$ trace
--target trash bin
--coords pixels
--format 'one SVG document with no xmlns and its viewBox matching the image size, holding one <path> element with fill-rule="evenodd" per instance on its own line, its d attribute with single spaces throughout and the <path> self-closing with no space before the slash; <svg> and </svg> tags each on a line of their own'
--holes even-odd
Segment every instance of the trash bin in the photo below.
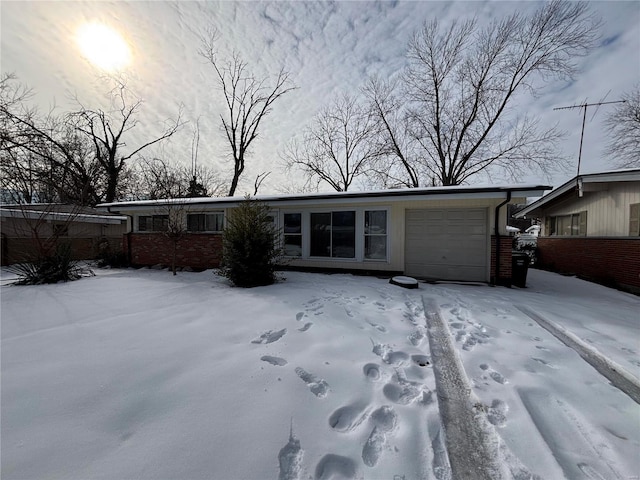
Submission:
<svg viewBox="0 0 640 480">
<path fill-rule="evenodd" d="M 525 253 L 517 251 L 513 251 L 512 254 L 512 284 L 518 287 L 522 288 L 526 288 L 526 281 L 529 263 L 530 263 L 530 257 Z"/>
</svg>

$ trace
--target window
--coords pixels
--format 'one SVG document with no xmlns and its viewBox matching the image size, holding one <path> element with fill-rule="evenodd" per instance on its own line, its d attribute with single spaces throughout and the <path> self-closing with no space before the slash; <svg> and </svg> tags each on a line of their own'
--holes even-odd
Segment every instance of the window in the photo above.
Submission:
<svg viewBox="0 0 640 480">
<path fill-rule="evenodd" d="M 208 214 L 187 214 L 187 230 L 191 232 L 221 232 L 223 229 L 224 219 L 224 215 L 221 211 L 216 213 Z"/>
<path fill-rule="evenodd" d="M 387 256 L 387 212 L 383 210 L 377 211 L 364 211 L 364 258 L 374 260 L 386 260 Z"/>
<path fill-rule="evenodd" d="M 297 257 L 302 256 L 302 217 L 301 213 L 284 213 L 284 227 L 283 231 L 284 237 L 284 254 L 287 256 Z"/>
<path fill-rule="evenodd" d="M 629 233 L 630 236 L 640 236 L 640 202 L 635 204 L 631 204 L 630 207 Z"/>
<path fill-rule="evenodd" d="M 318 213 L 310 213 L 310 255 L 320 257 L 343 258 L 355 258 L 355 211 L 336 211 L 338 212 Z"/>
<path fill-rule="evenodd" d="M 549 217 L 546 227 L 547 235 L 570 236 L 582 236 L 586 235 L 587 229 L 587 211 L 583 211 L 575 214 Z"/>
<path fill-rule="evenodd" d="M 166 231 L 168 227 L 169 220 L 168 215 L 154 215 L 150 216 L 138 216 L 138 231 L 144 232 L 145 231 Z"/>
<path fill-rule="evenodd" d="M 53 236 L 56 237 L 64 237 L 68 236 L 68 225 L 62 224 L 54 224 L 52 225 L 53 231 Z"/>
</svg>

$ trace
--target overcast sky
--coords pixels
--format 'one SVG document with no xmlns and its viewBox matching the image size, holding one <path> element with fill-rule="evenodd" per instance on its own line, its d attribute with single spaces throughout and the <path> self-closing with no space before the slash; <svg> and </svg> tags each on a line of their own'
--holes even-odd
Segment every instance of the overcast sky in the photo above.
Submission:
<svg viewBox="0 0 640 480">
<path fill-rule="evenodd" d="M 475 16 L 483 23 L 515 10 L 530 11 L 541 5 L 536 2 L 346 2 L 35 2 L 1 1 L 1 73 L 14 73 L 37 92 L 34 100 L 45 109 L 54 104 L 62 110 L 70 109 L 69 94 L 76 94 L 87 105 L 97 105 L 104 100 L 105 84 L 97 79 L 101 71 L 84 58 L 76 41 L 78 27 L 89 22 L 101 22 L 121 33 L 132 50 L 132 62 L 126 69 L 130 88 L 144 100 L 136 135 L 127 146 L 158 133 L 164 121 L 175 116 L 182 103 L 185 119 L 193 121 L 200 116 L 200 162 L 230 172 L 223 138 L 219 128 L 220 98 L 210 66 L 197 54 L 199 33 L 213 26 L 220 32 L 220 52 L 224 55 L 236 49 L 257 74 L 276 74 L 282 66 L 290 72 L 298 89 L 282 98 L 265 121 L 238 193 L 252 192 L 255 175 L 264 171 L 274 171 L 259 193 L 274 193 L 291 181 L 280 170 L 279 153 L 290 139 L 299 133 L 318 111 L 340 91 L 356 92 L 369 75 L 392 76 L 404 66 L 407 40 L 426 21 L 437 18 L 444 22 Z M 575 81 L 550 84 L 539 98 L 521 97 L 518 108 L 543 118 L 545 124 L 559 123 L 569 134 L 563 144 L 564 153 L 571 159 L 570 173 L 556 175 L 550 182 L 557 187 L 576 173 L 582 111 L 576 110 L 553 111 L 554 107 L 616 99 L 640 80 L 640 1 L 592 2 L 591 6 L 604 20 L 599 47 L 580 62 L 580 72 Z M 604 155 L 603 119 L 612 106 L 588 110 L 581 173 L 610 169 L 612 164 Z M 189 164 L 192 127 L 188 125 L 164 148 L 164 155 Z M 520 180 L 530 183 L 549 183 L 545 178 L 531 176 Z"/>
</svg>

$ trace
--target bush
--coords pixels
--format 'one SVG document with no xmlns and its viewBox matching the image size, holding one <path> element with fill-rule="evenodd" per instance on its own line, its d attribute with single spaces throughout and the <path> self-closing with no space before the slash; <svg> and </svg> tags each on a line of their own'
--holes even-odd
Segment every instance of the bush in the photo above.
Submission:
<svg viewBox="0 0 640 480">
<path fill-rule="evenodd" d="M 239 287 L 249 287 L 269 285 L 275 282 L 276 276 L 277 261 L 281 253 L 279 246 L 279 235 L 269 214 L 269 208 L 264 204 L 248 198 L 236 208 L 232 210 L 228 217 L 223 236 L 223 255 L 221 273 Z"/>
<path fill-rule="evenodd" d="M 112 268 L 125 268 L 129 266 L 128 256 L 123 252 L 117 252 L 105 251 L 100 254 L 97 261 L 97 266 L 101 268 L 111 267 Z"/>
<path fill-rule="evenodd" d="M 87 274 L 92 275 L 93 273 L 90 269 L 79 266 L 77 262 L 72 260 L 71 246 L 68 244 L 59 244 L 54 254 L 41 257 L 34 261 L 14 265 L 8 268 L 20 277 L 14 284 L 21 285 L 35 285 L 56 283 L 60 281 L 69 281 L 78 279 L 82 276 Z"/>
</svg>

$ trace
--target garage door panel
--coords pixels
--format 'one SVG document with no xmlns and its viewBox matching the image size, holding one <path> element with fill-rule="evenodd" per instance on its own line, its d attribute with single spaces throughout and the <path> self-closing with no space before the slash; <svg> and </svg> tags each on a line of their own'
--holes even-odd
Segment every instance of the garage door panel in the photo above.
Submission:
<svg viewBox="0 0 640 480">
<path fill-rule="evenodd" d="M 488 246 L 487 223 L 487 209 L 416 209 L 405 211 L 405 274 L 419 277 L 452 280 L 487 281 L 487 256 Z"/>
</svg>

